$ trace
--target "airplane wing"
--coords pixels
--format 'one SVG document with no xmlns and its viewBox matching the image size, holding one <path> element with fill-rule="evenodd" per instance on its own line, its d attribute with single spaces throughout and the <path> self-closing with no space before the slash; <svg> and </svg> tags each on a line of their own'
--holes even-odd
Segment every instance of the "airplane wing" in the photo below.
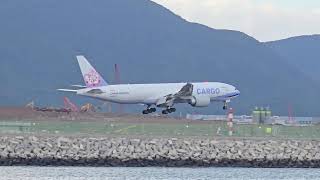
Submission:
<svg viewBox="0 0 320 180">
<path fill-rule="evenodd" d="M 180 91 L 175 93 L 176 94 L 169 94 L 159 99 L 156 105 L 159 107 L 162 107 L 173 106 L 173 104 L 177 103 L 181 103 L 188 102 L 192 96 L 193 88 L 193 84 L 189 83 L 186 84 L 186 85 L 182 87 Z"/>
<path fill-rule="evenodd" d="M 182 87 L 182 88 L 179 92 L 174 95 L 176 97 L 181 97 L 192 96 L 193 88 L 193 84 L 189 83 L 188 83 L 186 85 Z"/>
</svg>

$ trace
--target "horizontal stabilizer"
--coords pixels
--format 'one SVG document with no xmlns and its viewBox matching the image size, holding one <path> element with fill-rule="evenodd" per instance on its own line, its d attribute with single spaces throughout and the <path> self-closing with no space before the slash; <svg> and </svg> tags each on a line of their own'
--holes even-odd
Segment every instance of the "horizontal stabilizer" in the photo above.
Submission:
<svg viewBox="0 0 320 180">
<path fill-rule="evenodd" d="M 87 88 L 87 86 L 81 85 L 71 85 L 71 87 L 83 88 Z"/>
<path fill-rule="evenodd" d="M 79 90 L 67 89 L 58 89 L 58 91 L 66 92 L 70 92 L 77 93 L 78 91 Z"/>
</svg>

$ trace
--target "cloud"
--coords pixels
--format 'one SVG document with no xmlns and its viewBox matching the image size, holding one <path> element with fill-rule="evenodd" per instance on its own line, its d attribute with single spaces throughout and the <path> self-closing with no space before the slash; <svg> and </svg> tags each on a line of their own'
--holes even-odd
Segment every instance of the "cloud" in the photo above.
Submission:
<svg viewBox="0 0 320 180">
<path fill-rule="evenodd" d="M 244 32 L 252 36 L 261 41 L 267 41 L 281 39 L 293 36 L 308 34 L 320 34 L 320 8 L 305 8 L 280 6 L 274 1 L 241 0 L 152 0 L 166 7 L 187 20 L 193 22 L 197 22 L 218 29 L 230 29 Z"/>
</svg>

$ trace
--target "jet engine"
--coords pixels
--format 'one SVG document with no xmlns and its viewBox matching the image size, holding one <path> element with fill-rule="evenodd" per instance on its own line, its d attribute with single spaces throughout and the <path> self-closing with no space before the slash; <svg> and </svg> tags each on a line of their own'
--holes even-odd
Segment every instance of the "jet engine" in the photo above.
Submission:
<svg viewBox="0 0 320 180">
<path fill-rule="evenodd" d="M 189 103 L 191 106 L 196 107 L 205 107 L 209 106 L 210 102 L 210 98 L 205 96 L 193 96 Z"/>
</svg>

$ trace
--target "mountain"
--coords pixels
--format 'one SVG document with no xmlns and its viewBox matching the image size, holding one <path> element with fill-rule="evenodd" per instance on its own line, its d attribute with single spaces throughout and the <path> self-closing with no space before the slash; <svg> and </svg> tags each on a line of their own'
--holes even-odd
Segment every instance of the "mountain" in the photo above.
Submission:
<svg viewBox="0 0 320 180">
<path fill-rule="evenodd" d="M 320 35 L 312 35 L 308 36 L 304 36 L 294 37 L 282 40 L 277 41 L 267 42 L 266 45 L 270 47 L 287 60 L 291 64 L 295 65 L 300 70 L 318 83 L 320 84 L 320 73 L 319 69 L 320 65 Z"/>
<path fill-rule="evenodd" d="M 293 107 L 295 115 L 313 116 L 320 114 L 317 107 L 319 100 L 319 86 L 306 75 L 267 45 L 259 42 L 253 38 L 243 33 L 235 31 L 213 29 L 199 24 L 187 22 L 167 9 L 149 0 L 98 0 L 94 1 L 78 0 L 59 1 L 39 0 L 20 1 L 16 0 L 6 0 L 0 2 L 0 20 L 1 24 L 0 33 L 0 79 L 2 83 L 0 95 L 0 104 L 16 106 L 25 104 L 32 100 L 41 105 L 56 105 L 61 104 L 62 96 L 70 95 L 58 92 L 54 89 L 67 87 L 71 84 L 79 84 L 83 82 L 80 71 L 74 56 L 83 53 L 110 83 L 113 78 L 113 67 L 116 62 L 120 66 L 122 83 L 146 83 L 204 81 L 218 81 L 232 84 L 239 88 L 242 95 L 234 101 L 232 105 L 238 114 L 248 114 L 256 106 L 270 106 L 275 114 L 286 115 L 288 105 Z M 181 111 L 188 112 L 196 111 L 211 114 L 222 113 L 222 104 L 216 103 L 207 108 L 195 110 L 188 106 L 179 106 Z M 71 95 L 71 99 L 82 104 L 88 98 L 76 97 Z M 140 106 L 130 106 L 131 110 L 143 108 Z"/>
</svg>

